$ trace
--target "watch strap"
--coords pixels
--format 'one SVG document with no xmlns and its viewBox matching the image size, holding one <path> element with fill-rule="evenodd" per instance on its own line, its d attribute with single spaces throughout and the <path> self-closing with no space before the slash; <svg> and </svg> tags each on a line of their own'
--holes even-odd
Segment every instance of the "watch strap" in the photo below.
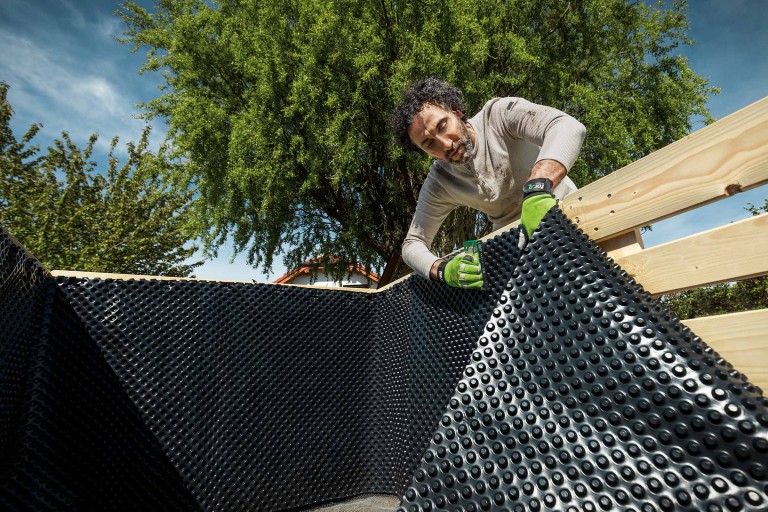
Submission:
<svg viewBox="0 0 768 512">
<path fill-rule="evenodd" d="M 437 270 L 437 278 L 436 280 L 443 282 L 445 281 L 444 276 L 446 267 L 448 262 L 444 260 L 442 260 L 439 264 Z"/>
<path fill-rule="evenodd" d="M 527 198 L 534 195 L 543 194 L 547 194 L 552 195 L 553 182 L 547 178 L 536 178 L 530 180 L 523 185 L 523 197 Z"/>
</svg>

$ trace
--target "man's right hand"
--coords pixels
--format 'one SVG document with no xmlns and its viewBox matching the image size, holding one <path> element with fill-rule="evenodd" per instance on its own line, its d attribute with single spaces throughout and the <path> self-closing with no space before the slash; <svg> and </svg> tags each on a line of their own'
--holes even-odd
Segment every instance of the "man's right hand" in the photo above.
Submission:
<svg viewBox="0 0 768 512">
<path fill-rule="evenodd" d="M 481 266 L 478 254 L 469 254 L 465 252 L 461 252 L 449 261 L 441 263 L 438 269 L 438 278 L 450 286 L 455 287 L 475 289 L 483 286 L 483 279 Z"/>
</svg>

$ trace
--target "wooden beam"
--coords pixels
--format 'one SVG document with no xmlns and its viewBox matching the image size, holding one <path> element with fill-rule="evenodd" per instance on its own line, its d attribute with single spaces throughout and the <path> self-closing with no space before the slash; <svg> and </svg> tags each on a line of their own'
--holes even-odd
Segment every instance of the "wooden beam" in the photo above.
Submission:
<svg viewBox="0 0 768 512">
<path fill-rule="evenodd" d="M 742 191 L 768 183 L 768 101 L 767 97 L 629 165 L 567 196 L 562 203 L 562 210 L 592 238 L 597 240 L 617 235 Z"/>
<path fill-rule="evenodd" d="M 737 370 L 746 375 L 751 383 L 762 388 L 764 392 L 768 391 L 768 309 L 691 319 L 682 322 L 717 352 Z"/>
<path fill-rule="evenodd" d="M 652 294 L 670 293 L 708 285 L 760 276 L 768 274 L 768 213 L 731 224 L 621 257 L 615 258 L 615 262 Z"/>
<path fill-rule="evenodd" d="M 601 249 L 608 254 L 611 258 L 615 259 L 642 251 L 644 249 L 644 245 L 639 227 L 633 230 L 611 238 L 603 239 L 597 242 Z"/>
</svg>

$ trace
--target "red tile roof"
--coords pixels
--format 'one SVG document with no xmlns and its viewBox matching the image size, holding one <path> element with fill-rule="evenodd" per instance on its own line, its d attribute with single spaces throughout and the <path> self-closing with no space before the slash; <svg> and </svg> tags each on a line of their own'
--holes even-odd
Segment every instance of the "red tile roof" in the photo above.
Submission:
<svg viewBox="0 0 768 512">
<path fill-rule="evenodd" d="M 290 283 L 299 276 L 310 274 L 313 269 L 322 274 L 324 267 L 317 263 L 321 260 L 318 258 L 314 258 L 304 262 L 302 266 L 296 269 L 290 271 L 273 281 L 273 283 L 280 284 L 285 284 Z M 348 268 L 349 272 L 356 272 L 362 275 L 372 282 L 378 284 L 380 277 L 377 273 L 369 271 L 360 265 L 354 266 L 349 264 Z"/>
</svg>

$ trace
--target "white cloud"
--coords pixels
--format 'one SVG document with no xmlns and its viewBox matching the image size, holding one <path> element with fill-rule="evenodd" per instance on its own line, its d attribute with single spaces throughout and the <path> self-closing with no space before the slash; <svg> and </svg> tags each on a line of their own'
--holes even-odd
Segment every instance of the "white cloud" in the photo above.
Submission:
<svg viewBox="0 0 768 512">
<path fill-rule="evenodd" d="M 65 21 L 71 25 L 75 29 L 99 33 L 102 37 L 111 38 L 120 33 L 122 24 L 121 20 L 114 16 L 105 16 L 97 12 L 91 11 L 68 0 L 59 0 L 61 7 L 66 11 Z M 116 1 L 115 8 L 119 5 Z"/>
<path fill-rule="evenodd" d="M 34 122 L 42 123 L 44 128 L 40 135 L 51 139 L 59 136 L 62 131 L 68 131 L 77 143 L 84 143 L 92 132 L 100 135 L 98 147 L 106 151 L 113 136 L 118 135 L 122 142 L 138 139 L 145 122 L 132 117 L 140 112 L 135 104 L 140 100 L 108 77 L 95 71 L 112 69 L 110 63 L 92 59 L 86 62 L 77 62 L 55 48 L 41 46 L 29 39 L 0 30 L 0 47 L 13 50 L 0 52 L 0 75 L 11 85 L 10 100 L 17 113 L 24 112 L 24 118 L 20 120 L 28 125 Z M 151 139 L 158 145 L 163 135 L 156 130 Z"/>
<path fill-rule="evenodd" d="M 68 20 L 77 28 L 84 28 L 87 24 L 86 18 L 81 9 L 78 9 L 73 3 L 68 0 L 59 0 L 62 7 L 64 7 L 68 14 Z"/>
<path fill-rule="evenodd" d="M 116 17 L 100 17 L 96 22 L 96 31 L 103 37 L 111 40 L 116 36 L 121 35 L 123 28 L 122 21 Z"/>
<path fill-rule="evenodd" d="M 82 113 L 91 108 L 97 110 L 100 115 L 107 114 L 111 117 L 117 115 L 130 115 L 130 113 L 121 102 L 120 96 L 115 89 L 107 80 L 102 77 L 87 76 L 75 81 L 69 90 L 75 95 L 75 105 Z"/>
</svg>

